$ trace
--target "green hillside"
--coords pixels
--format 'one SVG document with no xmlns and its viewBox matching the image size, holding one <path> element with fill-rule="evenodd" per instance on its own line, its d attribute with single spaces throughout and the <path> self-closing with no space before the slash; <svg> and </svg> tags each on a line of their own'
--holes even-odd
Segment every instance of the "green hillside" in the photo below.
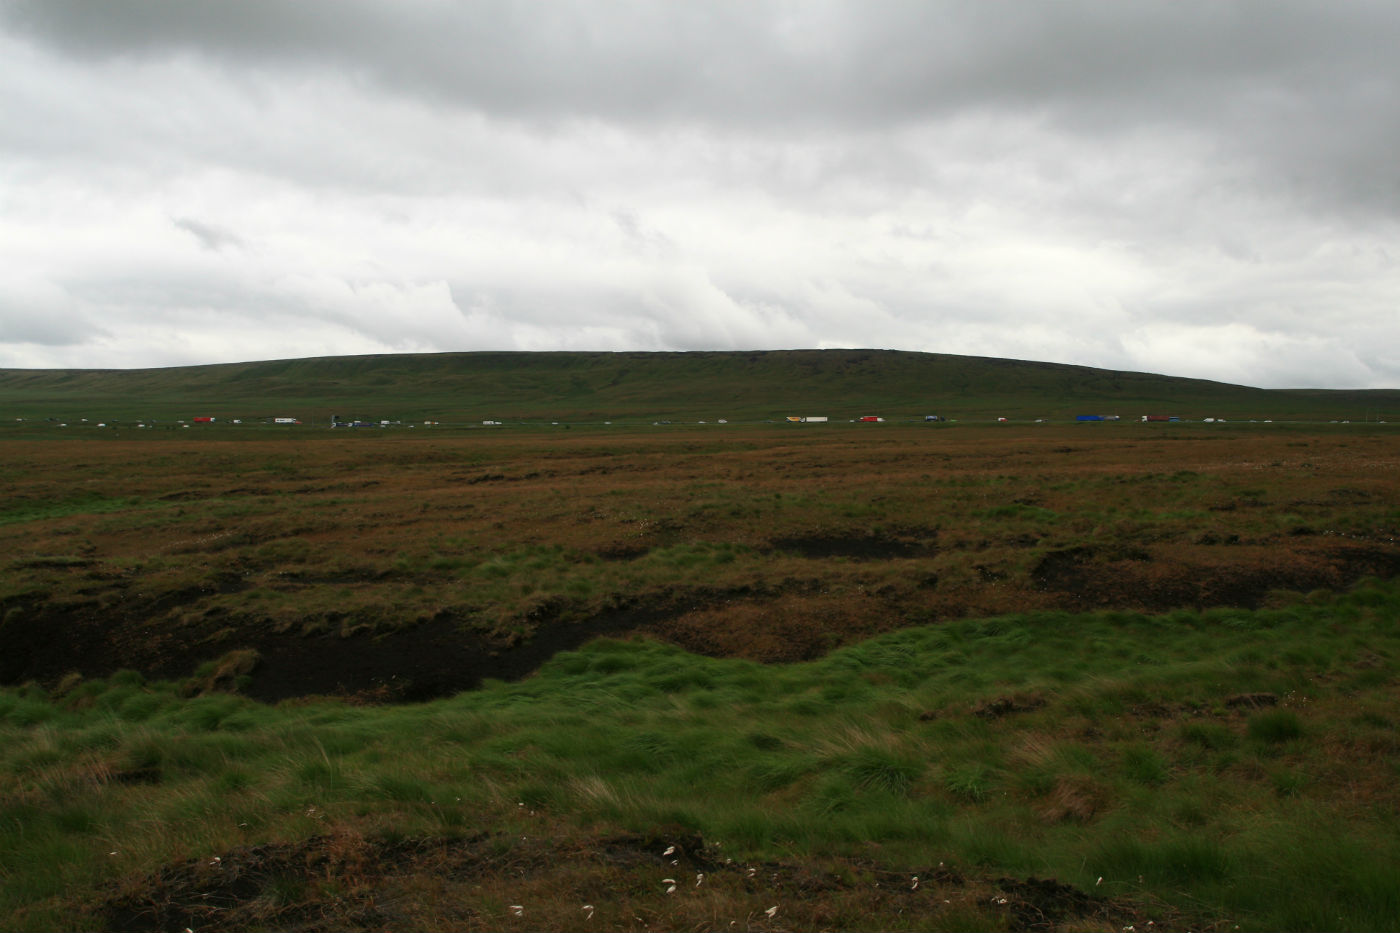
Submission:
<svg viewBox="0 0 1400 933">
<path fill-rule="evenodd" d="M 826 415 L 836 421 L 875 413 L 895 421 L 934 413 L 957 419 L 1065 419 L 1081 413 L 1117 414 L 1128 420 L 1150 412 L 1200 418 L 1400 420 L 1400 390 L 1268 390 L 1206 381 L 1049 363 L 886 350 L 791 350 L 740 352 L 488 352 L 338 357 L 134 370 L 0 370 L 0 418 L 174 419 L 206 415 L 223 419 L 286 416 L 319 421 L 331 416 L 460 422 L 495 420 L 714 419 L 746 420 L 779 419 L 787 415 Z"/>
</svg>

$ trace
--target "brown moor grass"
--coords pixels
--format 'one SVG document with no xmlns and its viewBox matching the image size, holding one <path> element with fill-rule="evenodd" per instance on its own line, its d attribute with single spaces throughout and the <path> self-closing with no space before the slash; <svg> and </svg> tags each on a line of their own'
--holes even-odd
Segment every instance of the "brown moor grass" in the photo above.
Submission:
<svg viewBox="0 0 1400 933">
<path fill-rule="evenodd" d="M 234 651 L 256 651 L 261 660 L 242 683 L 252 695 L 272 699 L 309 692 L 423 698 L 527 673 L 555 652 L 601 634 L 647 631 L 697 652 L 772 661 L 809 658 L 879 632 L 946 619 L 1045 609 L 1256 607 L 1279 592 L 1340 588 L 1366 575 L 1393 576 L 1400 566 L 1400 435 L 1385 425 L 835 425 L 685 426 L 302 434 L 298 439 L 208 440 L 191 431 L 87 441 L 10 440 L 0 447 L 0 551 L 3 561 L 0 683 L 102 675 L 125 667 L 176 678 Z"/>
</svg>

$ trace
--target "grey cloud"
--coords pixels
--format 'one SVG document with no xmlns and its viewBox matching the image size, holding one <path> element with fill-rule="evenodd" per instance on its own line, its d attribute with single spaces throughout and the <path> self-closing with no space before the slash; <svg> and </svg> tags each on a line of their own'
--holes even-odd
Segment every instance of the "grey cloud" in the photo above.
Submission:
<svg viewBox="0 0 1400 933">
<path fill-rule="evenodd" d="M 623 123 L 670 121 L 758 133 L 871 131 L 974 113 L 1002 113 L 1099 140 L 1169 127 L 1208 137 L 1218 157 L 1247 159 L 1268 184 L 1286 186 L 1317 209 L 1400 210 L 1400 183 L 1389 155 L 1400 143 L 1400 71 L 1392 64 L 1400 39 L 1400 7 L 1382 2 L 1330 3 L 1297 0 L 1005 3 L 959 2 L 812 3 L 732 1 L 696 4 L 588 2 L 383 3 L 372 0 L 248 0 L 235 4 L 156 0 L 4 0 L 0 10 L 13 28 L 72 55 L 100 57 L 203 56 L 239 70 L 321 69 L 505 120 L 593 119 Z"/>
<path fill-rule="evenodd" d="M 1136 3 L 1076 2 L 1007 5 L 978 2 L 793 3 L 732 0 L 699 4 L 576 2 L 383 3 L 372 0 L 245 0 L 237 4 L 190 3 L 180 0 L 6 0 L 0 9 L 13 26 L 74 54 L 100 56 L 199 54 L 243 65 L 298 64 L 328 66 L 443 95 L 501 114 L 590 115 L 608 118 L 675 116 L 728 122 L 737 118 L 878 123 L 1000 102 L 1041 110 L 1061 106 L 1089 116 L 1105 107 L 1126 118 L 1135 99 L 1188 115 L 1230 103 L 1235 94 L 1268 90 L 1253 102 L 1267 108 L 1273 95 L 1337 98 L 1365 91 L 1390 69 L 1400 10 L 1380 2 L 1339 4 L 1278 0 L 1228 3 L 1187 0 Z"/>
<path fill-rule="evenodd" d="M 34 344 L 50 347 L 74 347 L 90 340 L 98 332 L 88 326 L 75 326 L 74 322 L 58 317 L 36 314 L 33 308 L 19 307 L 0 307 L 0 345 L 13 343 L 22 344 Z"/>
<path fill-rule="evenodd" d="M 262 339 L 280 356 L 396 348 L 641 349 L 869 345 L 1040 358 L 1161 371 L 1188 365 L 1259 383 L 1394 379 L 1395 361 L 1355 351 L 1394 343 L 1397 267 L 1383 252 L 1400 231 L 1400 78 L 1400 5 L 1292 0 L 1010 3 L 714 0 L 706 3 L 395 0 L 103 0 L 0 0 L 1 236 L 17 253 L 0 275 L 0 297 L 19 295 L 0 341 L 70 340 L 79 359 L 85 315 L 113 331 L 105 352 L 143 352 L 142 327 L 161 330 L 159 353 L 256 353 Z M 24 308 L 50 308 L 47 331 L 16 316 Z"/>
<path fill-rule="evenodd" d="M 0 347 L 9 344 L 27 344 L 55 348 L 76 347 L 102 333 L 102 328 L 94 327 L 86 314 L 76 309 L 73 296 L 61 287 L 46 282 L 0 280 Z"/>
<path fill-rule="evenodd" d="M 674 259 L 677 255 L 676 244 L 661 231 L 649 226 L 631 210 L 620 208 L 611 211 L 610 216 L 631 248 L 642 255 L 664 260 Z"/>
<path fill-rule="evenodd" d="M 190 218 L 172 218 L 172 223 L 178 228 L 190 233 L 204 249 L 217 252 L 227 247 L 236 248 L 244 246 L 242 239 L 236 235 L 219 227 Z"/>
</svg>

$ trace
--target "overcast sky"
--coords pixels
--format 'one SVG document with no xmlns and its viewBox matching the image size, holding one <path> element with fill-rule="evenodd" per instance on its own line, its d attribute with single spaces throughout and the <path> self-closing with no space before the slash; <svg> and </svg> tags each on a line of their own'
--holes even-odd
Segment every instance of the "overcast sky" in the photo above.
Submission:
<svg viewBox="0 0 1400 933">
<path fill-rule="evenodd" d="M 0 368 L 143 367 L 346 354 L 504 349 L 665 350 L 873 347 L 1045 360 L 1278 387 L 1398 387 L 1400 376 L 1400 2 L 1250 2 L 822 2 L 319 0 L 0 0 Z"/>
</svg>

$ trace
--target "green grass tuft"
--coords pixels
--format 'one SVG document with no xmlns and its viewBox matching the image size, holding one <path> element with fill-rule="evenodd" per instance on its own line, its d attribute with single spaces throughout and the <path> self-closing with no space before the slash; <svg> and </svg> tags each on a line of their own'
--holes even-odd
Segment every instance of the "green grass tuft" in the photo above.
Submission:
<svg viewBox="0 0 1400 933">
<path fill-rule="evenodd" d="M 1300 738 L 1304 734 L 1301 720 L 1292 710 L 1276 709 L 1257 714 L 1249 720 L 1247 731 L 1249 737 L 1257 741 L 1270 744 L 1279 744 Z"/>
</svg>

